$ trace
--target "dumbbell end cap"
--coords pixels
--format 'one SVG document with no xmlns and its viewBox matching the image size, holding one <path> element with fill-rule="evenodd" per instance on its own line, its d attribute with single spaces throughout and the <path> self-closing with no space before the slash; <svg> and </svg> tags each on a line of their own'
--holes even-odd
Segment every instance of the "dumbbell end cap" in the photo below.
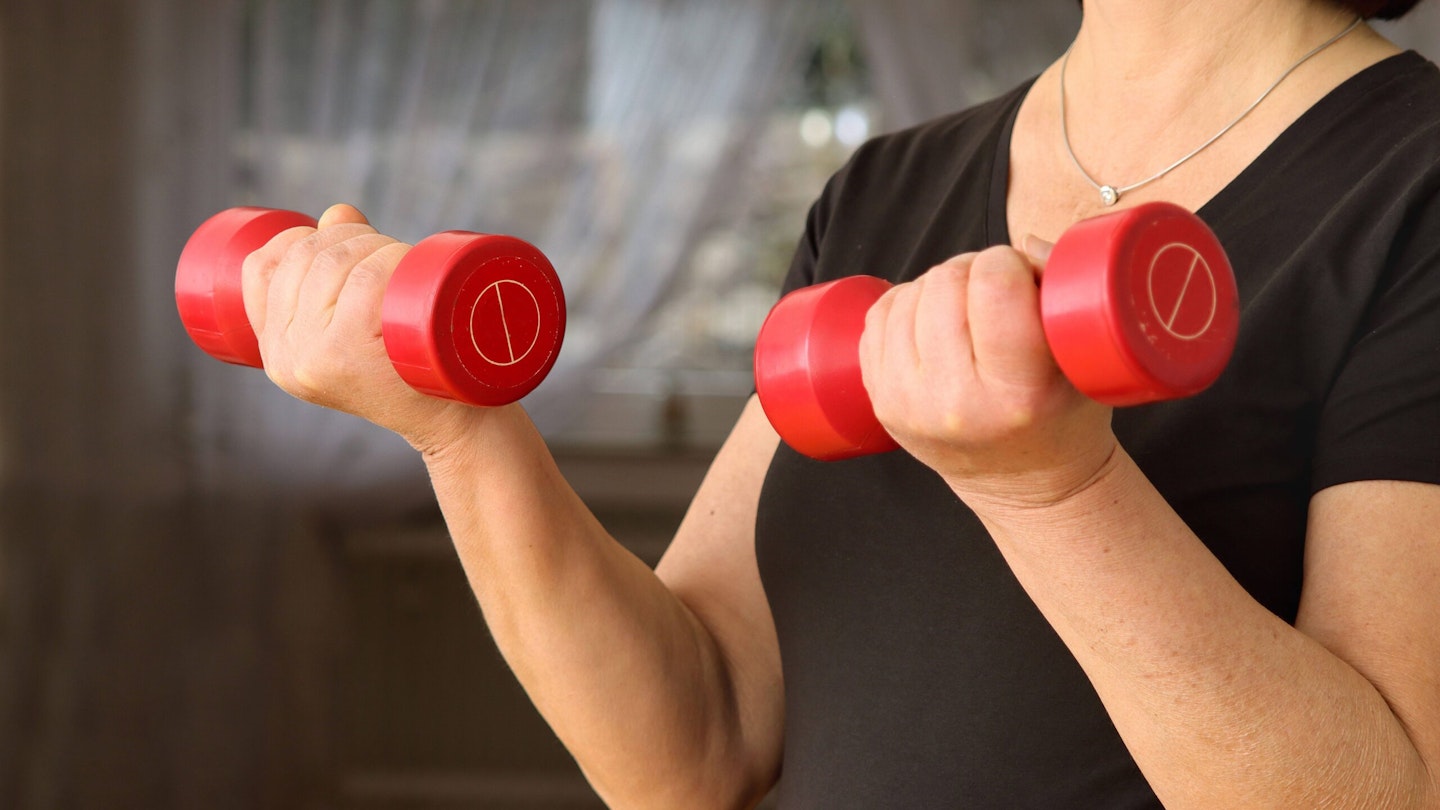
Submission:
<svg viewBox="0 0 1440 810">
<path fill-rule="evenodd" d="M 1083 221 L 1070 228 L 1055 246 L 1046 267 L 1042 285 L 1042 319 L 1052 354 L 1071 383 L 1086 395 L 1112 406 L 1127 406 L 1188 397 L 1203 391 L 1218 379 L 1232 354 L 1238 329 L 1238 296 L 1231 266 L 1215 235 L 1196 215 L 1174 204 L 1156 202 Z"/>
<path fill-rule="evenodd" d="M 382 308 L 382 335 L 393 366 L 410 386 L 424 393 L 473 405 L 492 407 L 517 402 L 540 384 L 556 362 L 565 332 L 566 306 L 559 279 L 547 257 L 533 246 L 514 237 L 450 231 L 426 238 L 414 246 L 399 263 L 388 287 Z"/>
</svg>

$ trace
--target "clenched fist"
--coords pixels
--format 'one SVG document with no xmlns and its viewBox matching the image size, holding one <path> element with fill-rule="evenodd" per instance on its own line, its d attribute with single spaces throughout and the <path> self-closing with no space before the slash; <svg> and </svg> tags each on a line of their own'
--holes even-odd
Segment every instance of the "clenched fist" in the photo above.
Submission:
<svg viewBox="0 0 1440 810">
<path fill-rule="evenodd" d="M 411 246 L 377 232 L 360 212 L 349 205 L 335 205 L 322 214 L 317 228 L 296 227 L 282 232 L 246 259 L 241 273 L 245 308 L 258 339 L 266 373 L 279 387 L 301 400 L 357 415 L 393 431 L 424 452 L 430 452 L 457 437 L 488 410 L 422 395 L 404 383 L 389 359 L 382 336 L 382 303 L 389 280 Z"/>
<path fill-rule="evenodd" d="M 860 344 L 861 373 L 879 421 L 904 449 L 935 470 L 974 508 L 978 501 L 1038 506 L 1063 497 L 1092 479 L 1117 447 L 1109 426 L 1111 409 L 1084 396 L 1061 374 L 1047 343 L 1041 319 L 1037 274 L 1043 270 L 1045 247 L 1034 248 L 1034 257 L 1005 246 L 957 256 L 911 282 L 894 286 L 869 310 Z"/>
</svg>

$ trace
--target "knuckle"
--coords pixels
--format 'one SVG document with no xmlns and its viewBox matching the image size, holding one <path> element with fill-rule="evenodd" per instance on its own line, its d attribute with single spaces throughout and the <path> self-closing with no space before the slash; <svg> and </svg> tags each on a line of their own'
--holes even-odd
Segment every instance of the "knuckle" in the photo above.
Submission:
<svg viewBox="0 0 1440 810">
<path fill-rule="evenodd" d="M 889 387 L 884 379 L 878 377 L 874 379 L 866 379 L 866 394 L 870 401 L 871 411 L 878 422 L 888 426 L 893 424 L 894 411 L 893 400 Z"/>
<path fill-rule="evenodd" d="M 322 404 L 329 399 L 330 393 L 342 387 L 347 364 L 345 358 L 325 341 L 319 341 L 316 346 L 297 357 L 289 370 L 289 374 L 293 387 L 290 392 L 300 398 L 313 403 Z"/>
<path fill-rule="evenodd" d="M 266 362 L 264 369 L 267 376 L 273 384 L 282 390 L 293 394 L 298 387 L 289 365 L 273 362 Z"/>
<path fill-rule="evenodd" d="M 972 269 L 975 274 L 981 274 L 1010 273 L 1024 266 L 1024 263 L 1017 252 L 1007 246 L 994 246 L 978 253 L 975 257 Z"/>
<path fill-rule="evenodd" d="M 376 248 L 369 249 L 354 265 L 351 271 L 351 279 L 356 283 L 368 286 L 385 286 L 399 260 L 394 258 L 394 251 L 388 250 L 389 244 L 383 244 Z"/>
<path fill-rule="evenodd" d="M 360 277 L 365 280 L 387 280 L 389 274 L 386 248 L 396 240 L 379 234 L 369 233 L 349 238 L 326 246 L 319 250 L 312 261 L 312 269 L 321 272 Z"/>
<path fill-rule="evenodd" d="M 317 234 L 309 234 L 294 241 L 284 248 L 283 252 L 275 258 L 275 274 L 285 273 L 287 276 L 298 272 L 303 275 L 312 268 L 317 257 L 323 247 Z"/>
<path fill-rule="evenodd" d="M 972 251 L 956 255 L 937 265 L 936 269 L 945 268 L 952 271 L 957 270 L 966 270 L 973 262 L 978 254 Z"/>
<path fill-rule="evenodd" d="M 316 253 L 311 261 L 311 270 L 323 273 L 348 273 L 363 256 L 349 240 L 325 246 Z"/>
<path fill-rule="evenodd" d="M 287 246 L 281 260 L 287 262 L 302 261 L 307 263 L 326 246 L 326 239 L 321 231 L 313 231 L 296 239 Z"/>
<path fill-rule="evenodd" d="M 302 360 L 298 360 L 292 369 L 291 374 L 295 387 L 294 393 L 302 398 L 309 399 L 317 392 L 325 389 L 329 378 L 328 363 L 322 358 L 307 358 Z"/>
<path fill-rule="evenodd" d="M 331 341 L 316 335 L 297 336 L 292 329 L 279 333 L 273 333 L 262 340 L 262 354 L 265 360 L 264 371 L 272 383 L 295 398 L 312 403 L 323 404 L 329 391 L 336 391 L 345 367 L 345 361 Z"/>
<path fill-rule="evenodd" d="M 995 248 L 978 255 L 970 277 L 971 288 L 996 294 L 1005 295 L 1011 290 L 1017 290 L 1026 285 L 1034 285 L 1035 275 L 1030 265 L 1016 252 L 1007 248 Z"/>
<path fill-rule="evenodd" d="M 942 291 L 946 295 L 953 295 L 961 293 L 968 282 L 972 269 L 974 254 L 969 254 L 948 261 L 936 266 L 917 279 Z"/>
<path fill-rule="evenodd" d="M 257 281 L 262 280 L 273 274 L 274 270 L 278 263 L 277 259 L 270 250 L 262 248 L 247 255 L 244 259 L 241 266 L 241 273 L 242 283 L 252 284 Z"/>
<path fill-rule="evenodd" d="M 1032 403 L 1023 401 L 1012 404 L 1006 413 L 1006 427 L 1010 430 L 1023 430 L 1031 427 L 1039 421 L 1039 409 Z"/>
<path fill-rule="evenodd" d="M 922 276 L 913 281 L 896 287 L 893 302 L 892 312 L 903 318 L 913 320 L 914 313 L 930 296 L 927 291 L 936 280 Z"/>
<path fill-rule="evenodd" d="M 274 236 L 265 244 L 246 255 L 242 262 L 242 278 L 255 278 L 271 275 L 288 254 L 296 241 L 304 238 L 307 232 L 313 233 L 313 229 L 298 227 L 285 230 Z"/>
<path fill-rule="evenodd" d="M 865 314 L 864 329 L 862 335 L 877 331 L 882 328 L 887 321 L 900 287 L 896 286 L 888 290 L 869 307 Z"/>
</svg>

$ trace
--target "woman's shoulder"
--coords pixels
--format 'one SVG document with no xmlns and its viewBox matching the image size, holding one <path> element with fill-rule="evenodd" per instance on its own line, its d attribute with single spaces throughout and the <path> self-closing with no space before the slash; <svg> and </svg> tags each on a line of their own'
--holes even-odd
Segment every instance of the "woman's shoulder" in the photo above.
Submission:
<svg viewBox="0 0 1440 810">
<path fill-rule="evenodd" d="M 1345 85 L 1355 85 L 1352 90 L 1366 95 L 1377 94 L 1381 98 L 1392 98 L 1398 100 L 1417 100 L 1428 99 L 1434 102 L 1440 95 L 1440 67 L 1423 55 L 1413 50 L 1406 50 L 1377 62 L 1358 73 Z M 1426 105 L 1422 112 L 1429 112 L 1432 117 L 1440 116 L 1440 105 Z"/>
<path fill-rule="evenodd" d="M 1440 68 L 1415 51 L 1405 51 L 1378 62 L 1359 72 L 1316 103 L 1293 127 L 1295 140 L 1336 140 L 1364 152 L 1387 151 L 1406 143 L 1422 146 L 1427 143 L 1440 143 Z"/>
<path fill-rule="evenodd" d="M 1440 184 L 1440 69 L 1415 52 L 1405 52 L 1383 60 L 1359 72 L 1318 101 L 1273 142 L 1246 170 L 1202 210 L 1214 224 L 1239 230 L 1274 230 L 1279 223 L 1292 220 L 1308 233 L 1316 223 L 1353 222 L 1358 229 L 1374 231 L 1402 211 L 1434 205 Z"/>
</svg>

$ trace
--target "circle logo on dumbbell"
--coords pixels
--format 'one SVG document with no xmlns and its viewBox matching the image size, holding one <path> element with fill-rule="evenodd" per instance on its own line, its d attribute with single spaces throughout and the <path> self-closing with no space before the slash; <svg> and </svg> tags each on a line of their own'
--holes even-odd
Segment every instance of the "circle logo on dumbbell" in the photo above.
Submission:
<svg viewBox="0 0 1440 810">
<path fill-rule="evenodd" d="M 1166 245 L 1155 253 L 1149 270 L 1148 287 L 1152 310 L 1167 333 L 1180 341 L 1193 341 L 1204 336 L 1214 322 L 1219 309 L 1218 284 L 1212 266 L 1197 249 L 1187 243 L 1175 242 Z"/>
<path fill-rule="evenodd" d="M 498 367 L 512 366 L 522 362 L 532 353 L 540 338 L 542 318 L 539 300 L 526 285 L 513 279 L 501 279 L 492 282 L 480 292 L 473 305 L 469 317 L 471 342 L 477 353 L 486 361 Z"/>
</svg>

